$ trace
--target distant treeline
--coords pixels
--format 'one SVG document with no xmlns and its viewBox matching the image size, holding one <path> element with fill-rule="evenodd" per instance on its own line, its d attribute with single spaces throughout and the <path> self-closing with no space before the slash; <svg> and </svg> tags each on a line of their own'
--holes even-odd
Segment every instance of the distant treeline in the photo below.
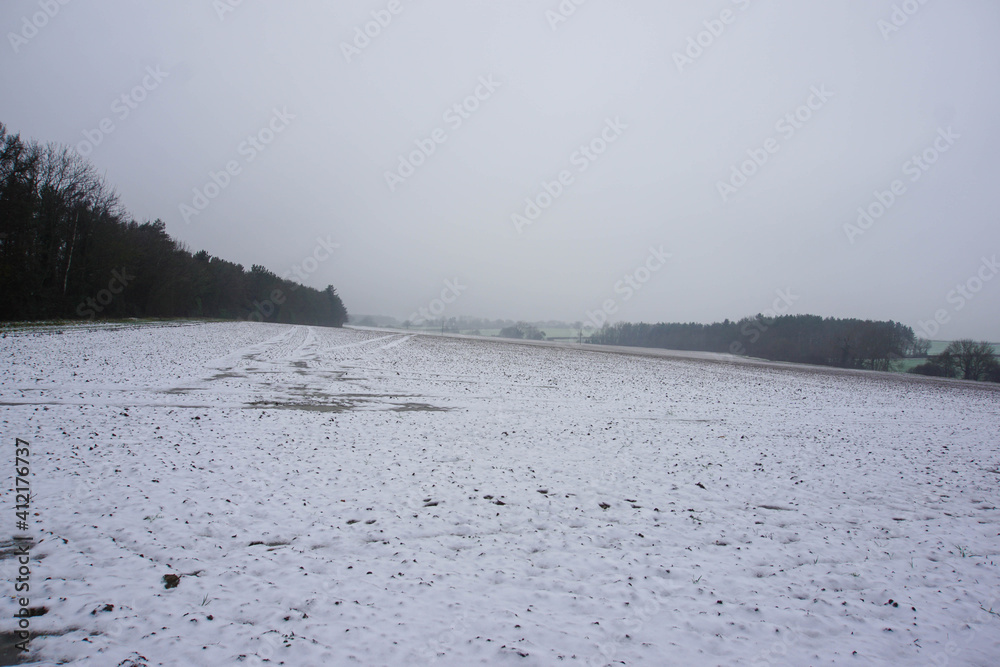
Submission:
<svg viewBox="0 0 1000 667">
<path fill-rule="evenodd" d="M 499 330 L 509 327 L 523 327 L 526 323 L 522 321 L 509 319 L 495 319 L 466 316 L 440 318 L 415 322 L 408 320 L 401 322 L 392 317 L 374 316 L 366 316 L 355 322 L 353 315 L 351 322 L 367 326 L 387 326 L 407 328 L 416 327 L 432 328 L 449 332 L 456 332 L 472 330 Z M 547 327 L 556 328 L 580 328 L 581 323 L 568 323 L 556 320 L 532 322 L 529 325 L 539 328 Z"/>
<path fill-rule="evenodd" d="M 685 323 L 620 323 L 603 327 L 588 338 L 592 343 L 739 354 L 772 360 L 874 370 L 889 370 L 892 359 L 926 354 L 926 342 L 917 340 L 912 329 L 897 322 L 828 318 L 811 315 L 785 315 L 769 318 L 760 315 L 740 320 L 709 324 Z"/>
<path fill-rule="evenodd" d="M 911 369 L 911 372 L 924 375 L 979 381 L 1000 382 L 1000 363 L 997 359 L 993 344 L 986 341 L 975 341 L 971 339 L 961 339 L 950 343 L 940 354 L 929 356 L 926 362 Z"/>
<path fill-rule="evenodd" d="M 116 194 L 95 171 L 94 166 L 68 148 L 22 140 L 19 135 L 9 135 L 0 122 L 0 286 L 0 321 L 66 318 L 199 317 L 340 326 L 348 319 L 344 305 L 332 286 L 321 291 L 283 279 L 256 264 L 248 272 L 241 265 L 213 257 L 203 251 L 193 254 L 166 233 L 163 221 L 136 223 L 120 205 Z"/>
</svg>

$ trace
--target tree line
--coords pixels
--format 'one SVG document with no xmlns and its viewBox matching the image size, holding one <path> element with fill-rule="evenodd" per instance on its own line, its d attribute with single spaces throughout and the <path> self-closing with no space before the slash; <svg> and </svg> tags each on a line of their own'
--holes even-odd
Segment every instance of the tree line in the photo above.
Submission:
<svg viewBox="0 0 1000 667">
<path fill-rule="evenodd" d="M 0 285 L 0 321 L 77 318 L 180 317 L 238 319 L 333 326 L 341 326 L 348 318 L 343 302 L 332 285 L 321 291 L 279 277 L 260 265 L 245 268 L 202 251 L 194 254 L 166 233 L 163 221 L 137 223 L 121 206 L 117 195 L 89 162 L 67 147 L 22 140 L 0 123 Z"/>
<path fill-rule="evenodd" d="M 528 323 L 520 322 L 514 325 L 503 327 L 499 333 L 499 337 L 515 339 L 534 340 L 546 340 L 546 333 L 534 325 Z"/>
<path fill-rule="evenodd" d="M 926 352 L 926 343 L 916 338 L 912 329 L 897 322 L 828 318 L 812 315 L 783 315 L 771 318 L 759 315 L 735 321 L 728 320 L 710 324 L 686 323 L 620 323 L 605 326 L 588 337 L 591 343 L 739 354 L 771 360 L 852 368 L 888 371 L 892 369 L 892 361 L 902 357 L 919 355 L 922 348 Z"/>
<path fill-rule="evenodd" d="M 997 360 L 993 345 L 987 341 L 976 342 L 969 338 L 951 342 L 940 354 L 930 356 L 926 362 L 913 368 L 911 372 L 929 376 L 955 378 L 980 381 L 1000 382 L 1000 364 Z"/>
</svg>

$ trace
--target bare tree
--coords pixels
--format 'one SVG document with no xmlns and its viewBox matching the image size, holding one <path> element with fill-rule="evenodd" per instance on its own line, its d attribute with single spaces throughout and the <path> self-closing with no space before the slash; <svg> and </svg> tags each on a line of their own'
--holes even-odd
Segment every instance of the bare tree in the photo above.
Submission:
<svg viewBox="0 0 1000 667">
<path fill-rule="evenodd" d="M 985 379 L 995 361 L 995 357 L 992 344 L 984 341 L 976 342 L 970 339 L 963 339 L 951 342 L 944 351 L 954 359 L 958 372 L 964 379 L 977 381 Z"/>
<path fill-rule="evenodd" d="M 930 349 L 931 343 L 929 340 L 919 337 L 917 337 L 911 347 L 910 356 L 915 357 L 926 357 Z"/>
</svg>

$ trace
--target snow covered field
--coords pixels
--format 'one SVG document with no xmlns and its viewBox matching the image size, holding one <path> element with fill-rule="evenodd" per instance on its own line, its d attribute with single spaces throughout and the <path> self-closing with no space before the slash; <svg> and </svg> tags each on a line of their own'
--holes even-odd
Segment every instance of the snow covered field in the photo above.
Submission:
<svg viewBox="0 0 1000 667">
<path fill-rule="evenodd" d="M 1000 615 L 1000 564 L 1000 391 L 993 387 L 607 353 L 486 341 L 248 323 L 36 328 L 0 338 L 0 409 L 8 478 L 17 437 L 31 442 L 34 498 L 31 603 L 49 611 L 31 619 L 31 658 L 40 664 L 145 665 L 391 665 L 822 664 L 995 665 L 1000 663 Z M 15 559 L 10 558 L 15 502 L 7 486 L 5 499 L 3 633 L 13 630 Z M 163 575 L 180 575 L 178 586 L 166 589 Z"/>
</svg>

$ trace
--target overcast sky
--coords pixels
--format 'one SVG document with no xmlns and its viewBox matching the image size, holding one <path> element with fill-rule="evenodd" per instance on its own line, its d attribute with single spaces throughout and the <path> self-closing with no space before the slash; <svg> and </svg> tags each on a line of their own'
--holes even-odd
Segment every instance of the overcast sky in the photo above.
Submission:
<svg viewBox="0 0 1000 667">
<path fill-rule="evenodd" d="M 1000 4 L 989 0 L 702 1 L 461 0 L 348 2 L 235 0 L 6 0 L 1 4 L 0 121 L 26 137 L 72 145 L 105 173 L 136 220 L 164 219 L 170 234 L 190 246 L 246 265 L 263 264 L 281 276 L 296 267 L 312 287 L 336 286 L 350 312 L 404 317 L 450 300 L 443 313 L 516 319 L 712 321 L 751 315 L 776 305 L 786 312 L 898 320 L 933 338 L 1000 338 L 1000 277 L 992 261 L 1000 252 L 995 193 L 999 176 Z"/>
</svg>

